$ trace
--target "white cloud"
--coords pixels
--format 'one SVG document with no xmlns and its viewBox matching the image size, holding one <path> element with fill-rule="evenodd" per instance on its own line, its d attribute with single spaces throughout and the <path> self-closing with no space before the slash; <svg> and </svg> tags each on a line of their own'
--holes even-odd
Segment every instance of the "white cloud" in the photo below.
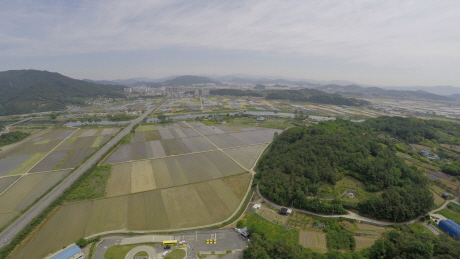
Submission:
<svg viewBox="0 0 460 259">
<path fill-rule="evenodd" d="M 0 56 L 54 56 L 92 53 L 108 51 L 123 51 L 156 50 L 166 48 L 228 50 L 238 50 L 264 52 L 285 56 L 321 57 L 377 67 L 397 66 L 405 68 L 430 68 L 430 63 L 458 65 L 460 56 L 459 40 L 460 36 L 457 26 L 460 22 L 459 10 L 460 2 L 454 1 L 274 1 L 176 1 L 147 1 L 143 0 L 97 1 L 9 1 L 0 10 Z"/>
</svg>

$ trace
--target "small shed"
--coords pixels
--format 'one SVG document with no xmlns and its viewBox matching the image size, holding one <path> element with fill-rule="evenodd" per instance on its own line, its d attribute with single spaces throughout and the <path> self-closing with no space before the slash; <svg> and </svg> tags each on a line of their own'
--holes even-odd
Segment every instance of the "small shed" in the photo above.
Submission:
<svg viewBox="0 0 460 259">
<path fill-rule="evenodd" d="M 256 211 L 260 209 L 261 208 L 261 204 L 255 204 L 252 208 L 253 211 Z"/>
<path fill-rule="evenodd" d="M 290 215 L 292 212 L 292 210 L 284 207 L 283 206 L 280 210 L 280 214 L 285 215 Z"/>
<path fill-rule="evenodd" d="M 441 197 L 446 198 L 450 197 L 450 194 L 446 192 L 441 195 L 443 196 Z"/>
</svg>

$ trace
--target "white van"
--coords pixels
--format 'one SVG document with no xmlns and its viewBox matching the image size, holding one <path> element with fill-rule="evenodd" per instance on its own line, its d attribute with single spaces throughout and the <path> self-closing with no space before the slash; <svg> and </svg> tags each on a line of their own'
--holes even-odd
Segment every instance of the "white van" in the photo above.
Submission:
<svg viewBox="0 0 460 259">
<path fill-rule="evenodd" d="M 162 253 L 162 256 L 165 257 L 168 255 L 170 251 L 166 251 Z"/>
</svg>

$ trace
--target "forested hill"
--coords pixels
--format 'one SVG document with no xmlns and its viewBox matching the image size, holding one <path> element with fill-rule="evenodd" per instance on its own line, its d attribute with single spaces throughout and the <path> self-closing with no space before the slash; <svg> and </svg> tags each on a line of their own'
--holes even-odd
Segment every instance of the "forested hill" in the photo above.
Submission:
<svg viewBox="0 0 460 259">
<path fill-rule="evenodd" d="M 289 90 L 260 91 L 243 90 L 231 89 L 219 89 L 217 90 L 211 90 L 209 94 L 216 95 L 245 96 L 263 97 L 267 99 L 289 100 L 291 101 L 308 102 L 326 104 L 342 105 L 353 106 L 361 106 L 369 104 L 367 101 L 353 98 L 347 98 L 342 96 L 338 94 L 330 94 L 319 90 L 313 89 Z"/>
<path fill-rule="evenodd" d="M 121 86 L 107 86 L 70 78 L 57 73 L 34 70 L 12 70 L 8 71 L 0 72 L 0 115 L 6 115 L 46 111 L 63 109 L 69 104 L 83 104 L 82 98 L 90 97 L 101 97 L 124 98 Z"/>
<path fill-rule="evenodd" d="M 310 199 L 306 197 L 318 195 L 321 184 L 329 184 L 333 185 L 345 175 L 349 175 L 363 182 L 368 192 L 383 192 L 357 204 L 357 208 L 361 213 L 384 219 L 399 222 L 412 219 L 429 211 L 433 204 L 433 198 L 427 187 L 427 178 L 415 167 L 408 167 L 403 160 L 395 155 L 394 148 L 387 140 L 375 137 L 382 132 L 375 125 L 396 124 L 385 117 L 368 120 L 363 123 L 355 123 L 348 121 L 340 120 L 324 122 L 308 127 L 300 127 L 289 129 L 275 138 L 269 150 L 260 160 L 257 170 L 257 177 L 262 194 L 275 202 L 322 213 L 332 213 L 343 212 L 341 201 L 326 202 L 315 199 Z M 404 136 L 403 129 L 405 124 L 400 123 L 400 134 Z M 409 119 L 399 118 L 408 122 Z M 414 124 L 406 123 L 409 127 Z"/>
</svg>

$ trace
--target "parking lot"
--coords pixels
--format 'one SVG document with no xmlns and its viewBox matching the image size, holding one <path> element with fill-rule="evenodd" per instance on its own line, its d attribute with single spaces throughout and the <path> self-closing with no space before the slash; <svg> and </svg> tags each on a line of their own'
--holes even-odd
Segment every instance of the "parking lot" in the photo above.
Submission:
<svg viewBox="0 0 460 259">
<path fill-rule="evenodd" d="M 209 252 L 213 251 L 225 253 L 223 252 L 227 251 L 234 251 L 234 257 L 229 256 L 229 258 L 242 258 L 242 251 L 247 245 L 247 239 L 237 233 L 232 229 L 218 229 L 214 230 L 203 230 L 187 232 L 182 233 L 174 236 L 175 239 L 180 240 L 185 240 L 187 245 L 187 258 L 196 258 L 196 252 Z M 216 244 L 206 244 L 207 239 L 216 239 Z"/>
</svg>

